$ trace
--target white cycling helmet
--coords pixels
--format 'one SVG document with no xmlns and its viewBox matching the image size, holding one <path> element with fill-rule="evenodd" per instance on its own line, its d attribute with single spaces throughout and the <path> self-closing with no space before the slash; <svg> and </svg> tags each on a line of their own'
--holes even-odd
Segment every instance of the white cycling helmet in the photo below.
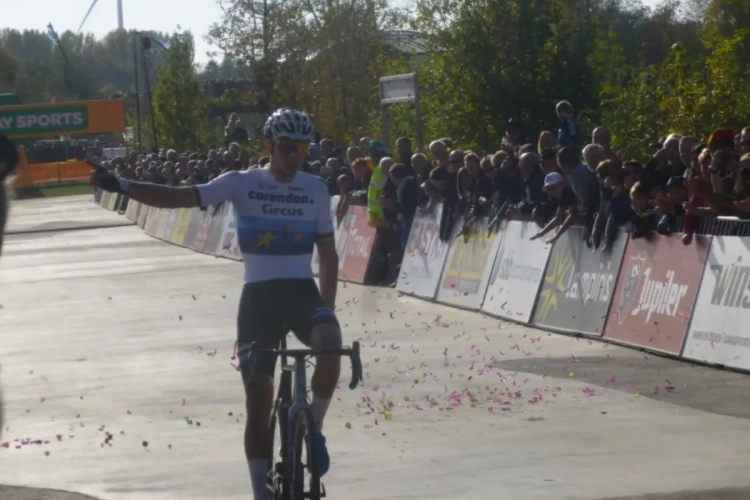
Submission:
<svg viewBox="0 0 750 500">
<path fill-rule="evenodd" d="M 315 132 L 313 122 L 310 116 L 303 112 L 287 108 L 283 108 L 274 112 L 268 119 L 264 127 L 264 137 L 272 141 L 281 140 L 286 140 L 304 143 L 311 143 L 314 139 Z"/>
</svg>

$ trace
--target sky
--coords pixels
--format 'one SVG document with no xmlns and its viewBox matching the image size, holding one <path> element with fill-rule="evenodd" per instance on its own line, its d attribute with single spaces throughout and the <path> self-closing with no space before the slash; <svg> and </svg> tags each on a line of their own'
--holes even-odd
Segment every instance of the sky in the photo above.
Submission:
<svg viewBox="0 0 750 500">
<path fill-rule="evenodd" d="M 208 44 L 204 37 L 211 25 L 221 20 L 222 12 L 214 0 L 123 0 L 124 25 L 126 29 L 151 30 L 166 32 L 173 32 L 179 27 L 192 31 L 196 42 L 196 61 L 203 64 L 208 60 L 207 52 L 217 49 Z M 50 21 L 58 33 L 68 30 L 76 31 L 93 0 L 0 0 L 0 28 L 31 29 L 44 29 Z M 100 38 L 110 31 L 117 28 L 117 0 L 99 0 L 82 30 L 92 32 Z M 644 0 L 644 4 L 653 5 L 658 0 Z M 393 3 L 404 5 L 407 0 L 399 0 Z M 11 3 L 13 8 L 6 8 Z"/>
</svg>

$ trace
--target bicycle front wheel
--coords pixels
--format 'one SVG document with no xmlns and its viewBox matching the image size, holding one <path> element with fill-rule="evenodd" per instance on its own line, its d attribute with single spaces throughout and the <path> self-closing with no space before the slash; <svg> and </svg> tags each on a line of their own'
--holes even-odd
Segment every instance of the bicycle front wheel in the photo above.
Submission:
<svg viewBox="0 0 750 500">
<path fill-rule="evenodd" d="M 315 430 L 314 419 L 310 409 L 304 408 L 297 414 L 294 432 L 291 445 L 293 464 L 292 463 L 293 500 L 301 500 L 305 499 L 320 500 L 321 496 L 320 476 L 316 459 L 317 451 L 313 437 Z M 309 487 L 308 493 L 304 490 Z"/>
</svg>

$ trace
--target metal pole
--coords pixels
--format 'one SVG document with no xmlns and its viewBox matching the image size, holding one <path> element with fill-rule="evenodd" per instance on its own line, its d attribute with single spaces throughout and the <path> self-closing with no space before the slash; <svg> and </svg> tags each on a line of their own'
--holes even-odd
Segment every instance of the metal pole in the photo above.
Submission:
<svg viewBox="0 0 750 500">
<path fill-rule="evenodd" d="M 419 86 L 418 77 L 416 73 L 414 75 L 414 93 L 415 91 L 414 101 L 416 118 L 416 122 L 417 146 L 418 152 L 421 153 L 423 152 L 423 131 L 420 105 Z"/>
<path fill-rule="evenodd" d="M 390 149 L 390 118 L 389 105 L 382 105 L 382 132 L 383 136 L 382 140 Z"/>
<path fill-rule="evenodd" d="M 158 146 L 157 133 L 155 125 L 155 118 L 154 114 L 151 87 L 148 70 L 146 63 L 146 55 L 144 50 L 142 59 L 143 65 L 143 71 L 145 76 L 146 82 L 147 95 L 149 102 L 150 121 L 151 121 L 153 141 L 153 151 L 156 152 L 158 151 Z"/>
<path fill-rule="evenodd" d="M 117 0 L 118 23 L 118 29 L 123 31 L 124 27 L 123 12 L 123 7 L 122 0 Z"/>
<path fill-rule="evenodd" d="M 142 142 L 141 123 L 140 91 L 139 90 L 139 77 L 137 53 L 139 34 L 138 32 L 133 32 L 133 55 L 135 79 L 136 99 L 136 104 L 137 122 L 136 126 L 137 132 L 137 150 L 139 153 L 142 151 L 141 146 Z"/>
</svg>

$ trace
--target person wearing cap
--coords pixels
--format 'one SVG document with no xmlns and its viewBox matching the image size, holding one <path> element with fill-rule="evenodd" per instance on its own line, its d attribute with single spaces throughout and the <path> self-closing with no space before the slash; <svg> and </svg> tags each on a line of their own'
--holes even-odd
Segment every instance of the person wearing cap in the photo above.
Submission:
<svg viewBox="0 0 750 500">
<path fill-rule="evenodd" d="M 545 235 L 554 229 L 558 228 L 554 236 L 546 242 L 551 245 L 560 238 L 568 229 L 573 223 L 578 213 L 578 200 L 571 187 L 566 184 L 562 174 L 554 172 L 546 175 L 544 180 L 543 189 L 550 199 L 551 202 L 557 206 L 556 214 L 543 229 L 529 239 L 535 240 Z"/>
</svg>

